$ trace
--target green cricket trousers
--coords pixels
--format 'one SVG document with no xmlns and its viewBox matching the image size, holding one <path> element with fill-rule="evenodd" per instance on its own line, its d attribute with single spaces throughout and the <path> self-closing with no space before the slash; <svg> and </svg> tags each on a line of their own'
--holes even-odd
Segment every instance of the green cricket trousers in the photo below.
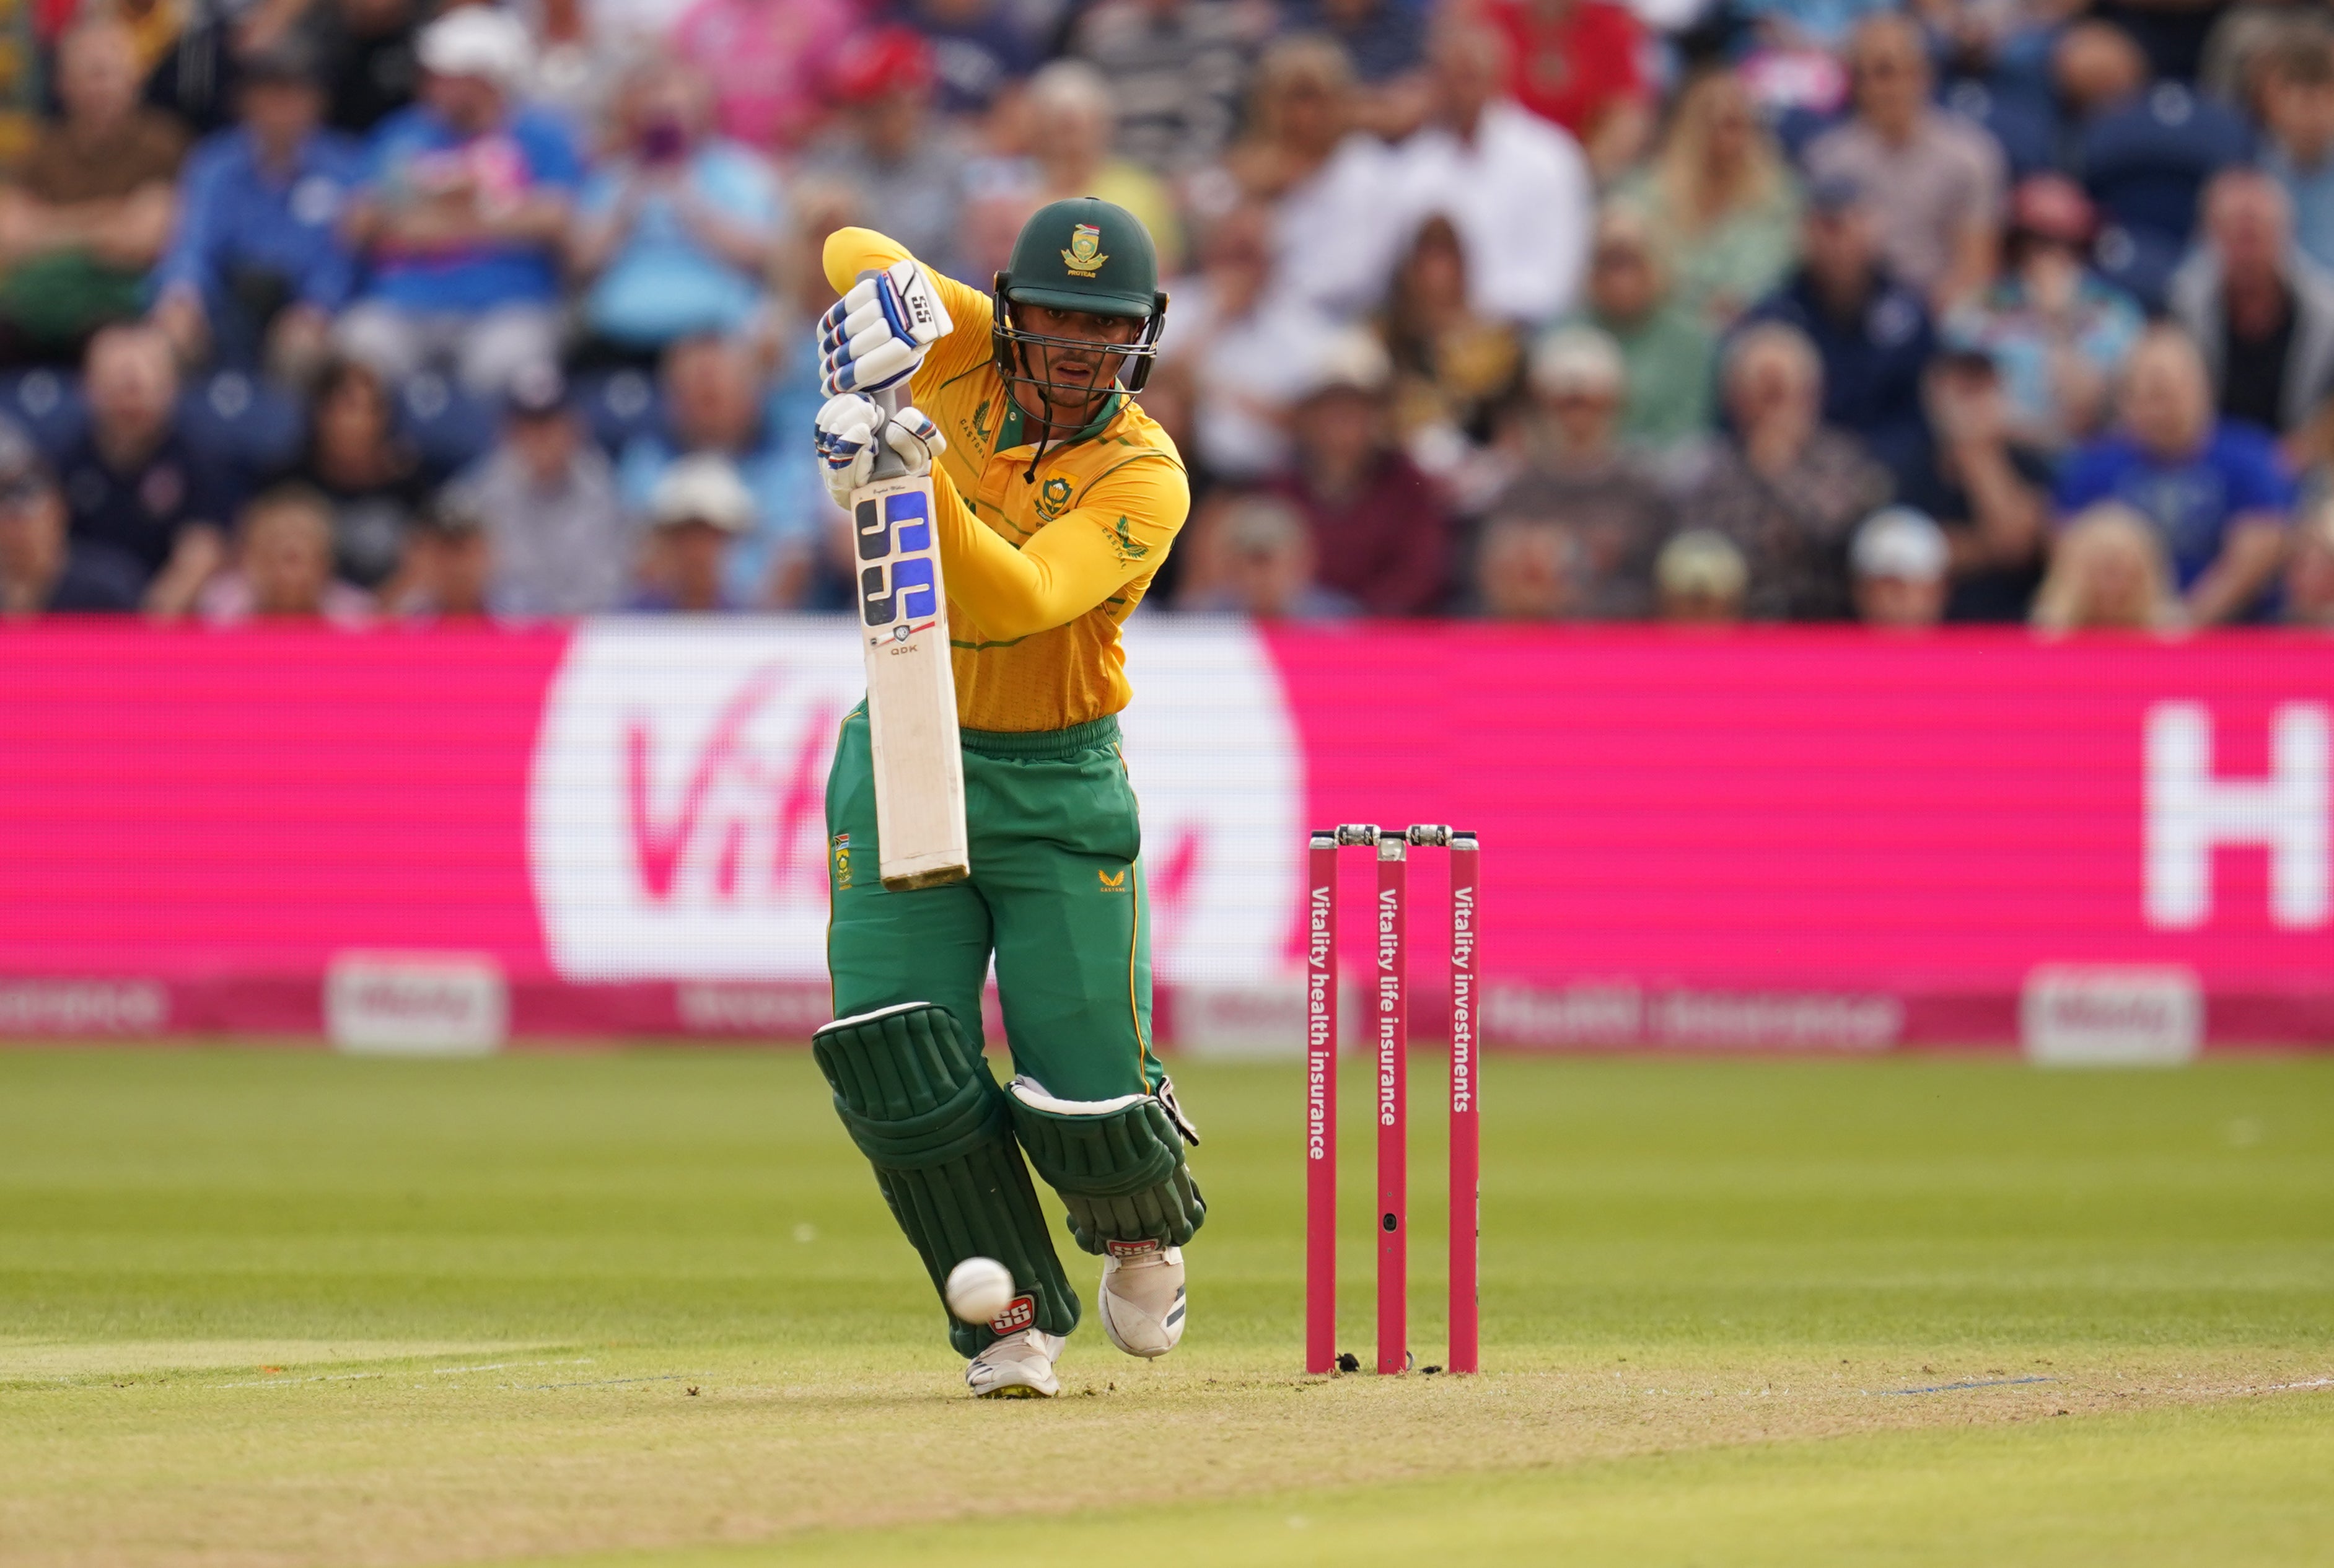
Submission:
<svg viewBox="0 0 2334 1568">
<path fill-rule="evenodd" d="M 844 1018 L 916 1000 L 944 1006 L 976 1049 L 983 1039 L 981 998 L 993 957 L 1013 1067 L 1063 1100 L 1100 1101 L 1156 1090 L 1164 1074 L 1151 1047 L 1153 983 L 1137 803 L 1123 761 L 1114 717 L 1048 733 L 962 732 L 970 876 L 966 881 L 900 893 L 881 886 L 868 720 L 863 704 L 843 724 L 825 797 L 832 906 L 828 949 L 834 1015 Z"/>
</svg>

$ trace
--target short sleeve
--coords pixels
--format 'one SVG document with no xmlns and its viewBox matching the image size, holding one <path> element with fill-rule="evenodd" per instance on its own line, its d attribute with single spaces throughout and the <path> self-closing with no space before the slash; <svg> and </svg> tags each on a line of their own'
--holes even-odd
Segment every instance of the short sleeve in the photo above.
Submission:
<svg viewBox="0 0 2334 1568">
<path fill-rule="evenodd" d="M 2280 459 L 2273 444 L 2264 438 L 2247 431 L 2241 441 L 2229 442 L 2227 461 L 2223 465 L 2229 485 L 2231 519 L 2246 514 L 2276 513 L 2281 516 L 2291 511 L 2298 496 L 2298 487 Z"/>
</svg>

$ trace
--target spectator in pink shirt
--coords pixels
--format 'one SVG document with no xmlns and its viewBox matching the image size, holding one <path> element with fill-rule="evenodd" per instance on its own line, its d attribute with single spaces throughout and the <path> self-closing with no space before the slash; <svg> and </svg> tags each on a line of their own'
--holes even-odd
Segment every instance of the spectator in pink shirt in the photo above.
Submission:
<svg viewBox="0 0 2334 1568">
<path fill-rule="evenodd" d="M 823 107 L 818 87 L 831 55 L 851 31 L 854 13 L 847 0 L 699 0 L 681 15 L 671 38 L 674 52 L 701 71 L 713 83 L 717 125 L 721 133 L 754 148 L 795 147 L 815 125 Z"/>
</svg>

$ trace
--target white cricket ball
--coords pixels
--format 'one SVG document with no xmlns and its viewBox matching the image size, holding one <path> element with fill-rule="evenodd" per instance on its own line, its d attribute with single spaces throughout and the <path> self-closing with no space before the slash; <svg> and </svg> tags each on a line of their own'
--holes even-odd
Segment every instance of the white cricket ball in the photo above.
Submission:
<svg viewBox="0 0 2334 1568">
<path fill-rule="evenodd" d="M 986 1256 L 975 1256 L 963 1260 L 951 1270 L 944 1287 L 945 1303 L 954 1316 L 969 1323 L 985 1323 L 1000 1315 L 1015 1297 L 1013 1275 L 1003 1264 Z"/>
</svg>

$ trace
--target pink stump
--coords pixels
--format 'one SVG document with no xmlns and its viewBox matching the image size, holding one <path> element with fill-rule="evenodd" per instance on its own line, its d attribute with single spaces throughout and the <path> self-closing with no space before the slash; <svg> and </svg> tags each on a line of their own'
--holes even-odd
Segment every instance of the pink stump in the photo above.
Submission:
<svg viewBox="0 0 2334 1568">
<path fill-rule="evenodd" d="M 1336 1087 L 1337 1015 L 1336 899 L 1337 853 L 1335 834 L 1316 832 L 1309 842 L 1307 948 L 1307 1371 L 1315 1374 L 1331 1371 L 1336 1359 Z"/>
<path fill-rule="evenodd" d="M 1477 948 L 1478 842 L 1471 834 L 1453 834 L 1451 844 L 1452 946 L 1451 949 L 1452 1044 L 1449 1150 L 1449 1371 L 1461 1374 L 1479 1371 L 1480 1124 L 1478 1105 L 1480 1040 Z"/>
<path fill-rule="evenodd" d="M 1398 832 L 1386 832 L 1378 842 L 1376 986 L 1378 1171 L 1377 1370 L 1383 1375 L 1406 1371 L 1406 1130 L 1405 1089 L 1408 1036 L 1405 936 L 1407 882 L 1406 845 Z"/>
</svg>

